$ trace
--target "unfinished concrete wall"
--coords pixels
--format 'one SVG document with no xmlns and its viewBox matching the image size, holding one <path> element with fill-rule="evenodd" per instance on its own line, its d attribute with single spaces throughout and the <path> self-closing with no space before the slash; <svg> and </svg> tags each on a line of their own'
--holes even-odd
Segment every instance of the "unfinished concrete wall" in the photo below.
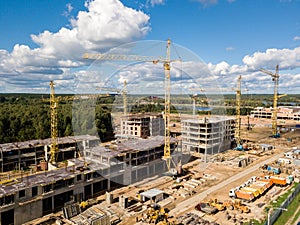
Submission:
<svg viewBox="0 0 300 225">
<path fill-rule="evenodd" d="M 30 203 L 22 205 L 20 206 L 22 207 L 17 207 L 14 209 L 15 219 L 14 224 L 16 225 L 20 225 L 24 223 L 32 220 L 43 216 L 42 213 L 42 200 L 37 200 L 39 201 L 34 201 Z"/>
</svg>

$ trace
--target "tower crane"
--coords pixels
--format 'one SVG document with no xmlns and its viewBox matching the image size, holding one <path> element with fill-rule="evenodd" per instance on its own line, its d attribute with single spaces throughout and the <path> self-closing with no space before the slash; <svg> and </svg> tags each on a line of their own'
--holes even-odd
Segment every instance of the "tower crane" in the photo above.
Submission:
<svg viewBox="0 0 300 225">
<path fill-rule="evenodd" d="M 235 132 L 235 138 L 238 146 L 241 145 L 241 120 L 240 116 L 241 100 L 241 81 L 242 77 L 240 75 L 238 78 L 238 85 L 236 91 L 236 104 L 237 102 L 236 109 L 236 116 L 237 124 Z"/>
<path fill-rule="evenodd" d="M 57 116 L 57 112 L 58 102 L 55 96 L 54 82 L 52 81 L 50 81 L 50 101 L 51 119 L 51 137 L 50 154 L 50 158 L 49 162 L 53 164 L 54 163 L 56 163 L 57 155 L 59 150 L 58 149 L 58 140 L 57 142 L 58 135 L 57 120 L 58 122 Z"/>
<path fill-rule="evenodd" d="M 110 60 L 129 61 L 152 62 L 155 64 L 162 62 L 164 67 L 165 79 L 165 92 L 164 115 L 165 125 L 164 140 L 165 144 L 164 145 L 164 154 L 163 158 L 166 162 L 168 170 L 170 172 L 172 157 L 171 159 L 170 140 L 170 76 L 171 62 L 180 60 L 170 60 L 170 53 L 171 41 L 169 38 L 167 41 L 166 53 L 166 57 L 145 56 L 133 55 L 111 54 L 95 54 L 85 53 L 83 56 L 84 59 L 105 60 Z"/>
<path fill-rule="evenodd" d="M 116 92 L 118 94 L 122 93 L 121 94 L 123 97 L 123 105 L 124 109 L 123 113 L 125 117 L 127 114 L 127 82 L 128 81 L 124 80 L 124 84 L 123 89 L 114 88 L 106 87 L 97 87 L 96 90 L 107 91 L 112 92 Z"/>
<path fill-rule="evenodd" d="M 267 74 L 271 76 L 273 81 L 274 81 L 274 97 L 273 104 L 272 121 L 272 133 L 275 138 L 279 137 L 279 135 L 277 131 L 277 110 L 278 92 L 279 74 L 279 66 L 277 63 L 275 73 L 272 72 L 261 68 L 260 71 Z M 283 95 L 279 96 L 282 97 Z"/>
<path fill-rule="evenodd" d="M 124 80 L 124 86 L 122 91 L 121 92 L 121 93 L 123 97 L 123 105 L 124 109 L 123 109 L 124 111 L 123 112 L 124 116 L 127 116 L 127 82 L 128 81 Z"/>
<path fill-rule="evenodd" d="M 196 117 L 196 102 L 198 95 L 197 93 L 194 93 L 191 97 L 193 101 L 193 119 L 197 118 Z M 191 88 L 188 90 L 192 91 L 196 91 L 195 92 L 199 91 L 204 93 L 205 91 L 204 89 L 200 88 Z"/>
</svg>

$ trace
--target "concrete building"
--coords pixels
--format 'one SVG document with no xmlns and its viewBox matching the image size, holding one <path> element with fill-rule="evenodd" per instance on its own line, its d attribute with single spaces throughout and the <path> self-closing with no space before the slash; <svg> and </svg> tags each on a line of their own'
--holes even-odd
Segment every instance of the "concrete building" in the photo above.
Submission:
<svg viewBox="0 0 300 225">
<path fill-rule="evenodd" d="M 83 139 L 79 142 L 82 146 L 85 157 L 81 158 L 69 159 L 65 167 L 54 170 L 33 173 L 27 172 L 16 178 L 5 179 L 0 181 L 0 224 L 11 224 L 20 225 L 53 212 L 61 211 L 66 202 L 74 201 L 79 202 L 105 193 L 123 185 L 135 182 L 152 175 L 161 174 L 167 170 L 165 161 L 162 159 L 164 147 L 164 136 L 152 137 L 148 139 L 137 139 L 127 140 L 112 146 L 98 146 L 92 137 L 87 136 L 88 140 Z M 177 145 L 177 139 L 171 138 L 171 151 L 173 152 Z M 18 144 L 28 148 L 28 142 Z M 78 143 L 78 140 L 73 142 Z"/>
<path fill-rule="evenodd" d="M 150 136 L 163 136 L 164 134 L 164 127 L 165 129 L 163 116 L 162 114 L 152 113 L 144 113 L 142 114 L 133 114 L 126 116 L 122 116 L 121 121 L 120 134 L 116 135 L 117 137 L 138 138 L 146 138 Z"/>
<path fill-rule="evenodd" d="M 93 169 L 101 171 L 102 176 L 115 181 L 121 184 L 127 185 L 151 176 L 157 174 L 161 174 L 166 171 L 165 162 L 161 160 L 164 154 L 164 136 L 157 136 L 146 139 L 131 139 L 106 147 L 100 146 L 85 150 L 85 161 L 92 164 Z M 178 140 L 174 138 L 171 138 L 171 152 L 173 152 L 177 146 Z"/>
<path fill-rule="evenodd" d="M 209 154 L 213 154 L 221 152 L 230 149 L 232 142 L 234 138 L 235 126 L 235 118 L 223 117 L 208 117 L 210 118 L 196 119 L 190 119 L 181 121 L 182 137 L 182 151 L 194 152 L 193 151 L 201 153 Z"/>
<path fill-rule="evenodd" d="M 36 140 L 21 142 L 0 144 L 0 168 L 1 172 L 5 172 L 15 170 L 22 170 L 31 169 L 39 165 L 41 161 L 48 161 L 50 150 L 51 139 Z M 95 136 L 85 135 L 80 136 L 64 137 L 58 137 L 58 144 L 59 150 L 58 157 L 57 161 L 60 162 L 68 159 L 75 158 L 79 155 L 82 154 L 84 149 L 99 145 L 99 138 Z"/>
<path fill-rule="evenodd" d="M 300 107 L 296 106 L 279 106 L 277 109 L 277 119 L 288 120 L 294 120 L 299 121 L 300 119 Z M 250 116 L 254 118 L 262 118 L 271 119 L 272 117 L 273 108 L 257 107 L 255 109 L 251 111 Z"/>
</svg>

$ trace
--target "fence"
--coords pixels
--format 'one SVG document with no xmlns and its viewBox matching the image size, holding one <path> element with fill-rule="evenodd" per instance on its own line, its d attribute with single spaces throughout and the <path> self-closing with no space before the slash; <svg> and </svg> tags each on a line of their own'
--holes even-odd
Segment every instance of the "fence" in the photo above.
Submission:
<svg viewBox="0 0 300 225">
<path fill-rule="evenodd" d="M 300 184 L 298 184 L 294 189 L 294 190 L 281 205 L 277 208 L 278 209 L 274 208 L 274 212 L 270 215 L 270 222 L 269 224 L 272 225 L 278 218 L 281 214 L 282 213 L 282 209 L 279 208 L 287 208 L 290 204 L 300 191 Z M 266 223 L 263 225 L 268 225 L 268 222 L 267 220 Z"/>
</svg>

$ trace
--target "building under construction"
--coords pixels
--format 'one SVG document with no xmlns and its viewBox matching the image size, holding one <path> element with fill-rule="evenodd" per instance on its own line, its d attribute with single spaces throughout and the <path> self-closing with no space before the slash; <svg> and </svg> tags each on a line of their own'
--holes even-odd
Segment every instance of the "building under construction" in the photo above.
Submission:
<svg viewBox="0 0 300 225">
<path fill-rule="evenodd" d="M 288 120 L 294 120 L 299 121 L 300 119 L 300 107 L 296 106 L 279 106 L 277 109 L 277 119 Z M 273 110 L 272 108 L 258 107 L 255 108 L 255 109 L 251 111 L 250 116 L 254 118 L 261 118 L 270 119 L 272 118 Z"/>
<path fill-rule="evenodd" d="M 146 138 L 150 136 L 164 136 L 165 124 L 162 114 L 154 113 L 144 113 L 142 114 L 132 114 L 121 117 L 121 121 L 120 134 L 117 135 L 117 137 L 136 138 Z"/>
<path fill-rule="evenodd" d="M 234 139 L 235 129 L 235 118 L 225 117 L 206 117 L 202 119 L 194 119 L 184 120 L 181 122 L 182 136 L 182 147 L 183 151 L 204 153 L 205 154 L 213 154 L 221 152 L 230 149 Z"/>
<path fill-rule="evenodd" d="M 79 141 L 78 139 L 66 138 L 59 139 L 58 143 L 61 148 L 60 153 L 68 152 L 67 156 L 75 154 L 77 148 L 81 149 L 85 157 L 66 160 L 68 157 L 64 158 L 66 163 L 64 167 L 55 170 L 35 172 L 23 172 L 20 177 L 2 179 L 0 185 L 0 220 L 1 224 L 21 224 L 54 212 L 60 211 L 64 207 L 65 203 L 71 201 L 80 202 L 102 194 L 117 187 L 135 182 L 147 177 L 162 173 L 167 170 L 166 164 L 162 158 L 164 151 L 164 136 L 149 137 L 148 139 L 133 139 L 111 145 L 103 146 L 98 145 L 97 137 L 85 136 Z M 18 143 L 17 145 L 9 144 L 2 145 L 2 166 L 3 171 L 8 160 L 12 161 L 9 165 L 13 168 L 17 165 L 18 168 L 21 161 L 30 157 L 32 161 L 27 160 L 26 165 L 38 163 L 38 159 L 42 159 L 43 155 L 51 140 L 40 140 L 38 145 L 36 141 Z M 171 138 L 171 150 L 174 151 L 177 145 L 177 139 Z M 71 151 L 63 151 L 63 149 L 70 149 L 76 147 Z M 14 154 L 16 157 L 9 158 L 9 154 Z"/>
<path fill-rule="evenodd" d="M 37 167 L 41 165 L 40 163 L 44 161 L 47 162 L 50 156 L 50 146 L 52 142 L 51 138 L 47 139 L 32 140 L 23 142 L 8 143 L 0 144 L 0 166 L 1 172 L 26 170 L 30 169 L 37 170 Z M 85 135 L 78 136 L 60 137 L 57 139 L 59 150 L 58 158 L 57 161 L 60 162 L 69 159 L 75 158 L 83 154 L 83 151 L 87 148 L 93 147 L 99 145 L 99 138 L 95 136 Z"/>
</svg>

